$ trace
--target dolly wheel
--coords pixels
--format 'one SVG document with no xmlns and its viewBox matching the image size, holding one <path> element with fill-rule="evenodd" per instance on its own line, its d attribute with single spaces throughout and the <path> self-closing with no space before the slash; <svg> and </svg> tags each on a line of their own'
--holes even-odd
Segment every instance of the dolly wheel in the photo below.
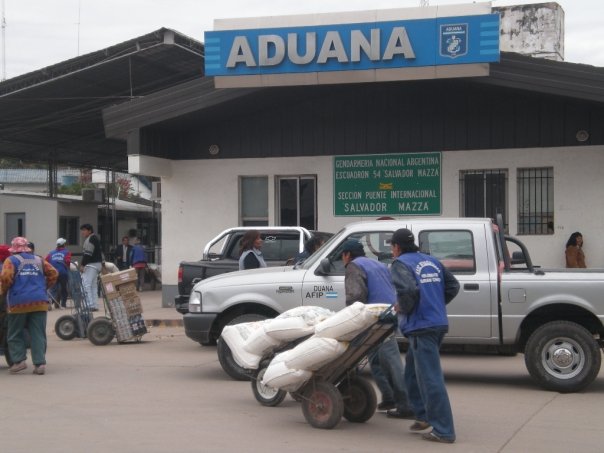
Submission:
<svg viewBox="0 0 604 453">
<path fill-rule="evenodd" d="M 77 327 L 75 318 L 71 315 L 66 315 L 59 317 L 55 323 L 55 331 L 58 337 L 63 340 L 71 340 L 76 337 L 77 333 Z"/>
<path fill-rule="evenodd" d="M 377 405 L 377 398 L 371 382 L 362 377 L 357 376 L 344 380 L 338 387 L 342 395 L 344 404 L 344 411 L 343 416 L 349 421 L 355 423 L 363 423 L 370 419 L 375 413 Z"/>
<path fill-rule="evenodd" d="M 95 345 L 106 345 L 112 341 L 115 335 L 115 331 L 112 324 L 110 319 L 104 318 L 94 318 L 89 324 L 87 328 L 87 336 L 91 343 Z"/>
<path fill-rule="evenodd" d="M 251 383 L 253 393 L 257 401 L 264 406 L 271 407 L 279 405 L 287 395 L 286 391 L 268 386 L 262 383 L 262 379 L 268 366 L 262 366 L 258 372 L 255 378 L 252 378 Z"/>
<path fill-rule="evenodd" d="M 340 423 L 344 410 L 344 405 L 341 394 L 335 386 L 327 382 L 319 381 L 308 384 L 307 388 L 304 392 L 304 399 L 302 402 L 302 407 L 304 415 L 308 423 L 315 428 L 324 429 L 331 429 L 335 427 Z"/>
</svg>

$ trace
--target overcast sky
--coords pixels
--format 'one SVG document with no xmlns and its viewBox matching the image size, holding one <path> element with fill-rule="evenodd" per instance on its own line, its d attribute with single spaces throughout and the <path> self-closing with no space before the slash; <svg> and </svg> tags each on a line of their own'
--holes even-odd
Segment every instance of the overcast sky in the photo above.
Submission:
<svg viewBox="0 0 604 453">
<path fill-rule="evenodd" d="M 420 6 L 420 0 L 283 0 L 60 0 L 0 0 L 4 5 L 6 25 L 5 30 L 5 69 L 7 78 L 36 70 L 81 55 L 108 47 L 164 27 L 173 29 L 203 42 L 203 31 L 213 30 L 213 19 L 363 10 Z M 604 34 L 601 30 L 604 5 L 604 0 L 558 0 L 565 12 L 565 61 L 581 63 L 604 67 Z M 470 3 L 458 0 L 429 0 L 430 6 L 449 4 Z M 495 0 L 493 6 L 502 6 L 524 3 L 520 1 Z"/>
</svg>

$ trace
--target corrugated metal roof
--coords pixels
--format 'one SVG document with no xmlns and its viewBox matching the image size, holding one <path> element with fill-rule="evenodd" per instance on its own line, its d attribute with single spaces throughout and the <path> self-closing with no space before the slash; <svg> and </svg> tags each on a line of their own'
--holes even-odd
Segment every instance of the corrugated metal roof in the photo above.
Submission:
<svg viewBox="0 0 604 453">
<path fill-rule="evenodd" d="M 58 163 L 90 168 L 127 169 L 126 145 L 122 140 L 107 139 L 104 132 L 101 109 L 131 99 L 143 97 L 151 93 L 203 76 L 203 44 L 177 32 L 163 28 L 153 32 L 111 47 L 44 68 L 0 83 L 0 156 L 18 158 L 24 161 L 46 161 L 50 159 Z"/>
</svg>

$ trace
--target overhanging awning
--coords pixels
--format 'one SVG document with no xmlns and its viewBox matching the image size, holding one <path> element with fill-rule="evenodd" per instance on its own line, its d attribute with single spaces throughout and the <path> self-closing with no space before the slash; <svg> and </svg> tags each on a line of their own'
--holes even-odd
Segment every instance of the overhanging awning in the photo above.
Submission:
<svg viewBox="0 0 604 453">
<path fill-rule="evenodd" d="M 164 28 L 111 47 L 47 67 L 0 83 L 0 157 L 16 158 L 29 162 L 52 160 L 57 163 L 81 167 L 101 168 L 127 170 L 126 142 L 119 140 L 106 138 L 102 116 L 103 108 L 147 95 L 203 76 L 203 44 L 175 31 Z"/>
</svg>

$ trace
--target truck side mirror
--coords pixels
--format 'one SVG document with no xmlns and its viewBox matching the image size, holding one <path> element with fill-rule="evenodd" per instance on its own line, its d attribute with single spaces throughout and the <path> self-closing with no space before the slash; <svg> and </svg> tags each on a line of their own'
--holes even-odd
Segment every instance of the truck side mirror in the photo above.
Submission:
<svg viewBox="0 0 604 453">
<path fill-rule="evenodd" d="M 318 275 L 329 275 L 331 270 L 331 263 L 329 259 L 330 258 L 323 258 L 320 262 L 320 263 L 316 271 L 317 276 Z"/>
</svg>

